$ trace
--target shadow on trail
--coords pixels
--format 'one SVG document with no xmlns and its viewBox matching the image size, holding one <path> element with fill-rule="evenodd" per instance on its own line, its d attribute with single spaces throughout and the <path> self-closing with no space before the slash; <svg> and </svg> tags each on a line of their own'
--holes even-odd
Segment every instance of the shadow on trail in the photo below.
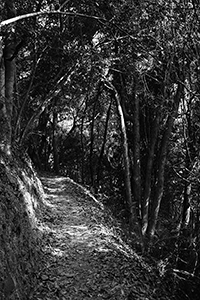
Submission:
<svg viewBox="0 0 200 300">
<path fill-rule="evenodd" d="M 117 224 L 92 194 L 69 178 L 61 177 L 40 177 L 44 186 L 45 196 L 44 205 L 42 209 L 42 218 L 40 224 L 39 229 L 43 238 L 43 254 L 41 271 L 38 275 L 38 285 L 30 297 L 30 299 L 39 300 L 62 300 L 103 299 L 120 300 L 127 299 L 128 295 L 133 295 L 135 300 L 144 299 L 165 299 L 167 298 L 157 297 L 157 290 L 154 286 L 154 276 L 150 269 L 131 249 L 128 245 L 124 243 L 120 236 L 120 229 Z"/>
</svg>

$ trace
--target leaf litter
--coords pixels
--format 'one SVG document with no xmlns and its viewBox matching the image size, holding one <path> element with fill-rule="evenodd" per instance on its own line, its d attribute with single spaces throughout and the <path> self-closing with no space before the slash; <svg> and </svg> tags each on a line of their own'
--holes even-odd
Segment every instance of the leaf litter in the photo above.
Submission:
<svg viewBox="0 0 200 300">
<path fill-rule="evenodd" d="M 156 275 L 155 271 L 143 258 L 136 254 L 126 242 L 122 238 L 122 230 L 117 222 L 103 205 L 87 190 L 69 178 L 63 177 L 57 177 L 45 176 L 41 178 L 45 189 L 46 196 L 42 210 L 39 227 L 42 237 L 42 248 L 43 254 L 41 258 L 41 269 L 38 275 L 38 283 L 28 298 L 32 300 L 81 300 L 85 299 L 136 300 L 151 300 L 155 299 L 164 300 L 170 299 L 160 278 Z"/>
</svg>

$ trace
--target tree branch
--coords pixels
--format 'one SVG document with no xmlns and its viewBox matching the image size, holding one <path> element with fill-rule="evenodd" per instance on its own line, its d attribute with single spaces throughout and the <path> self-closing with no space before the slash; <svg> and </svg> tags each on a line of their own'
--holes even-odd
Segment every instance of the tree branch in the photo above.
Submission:
<svg viewBox="0 0 200 300">
<path fill-rule="evenodd" d="M 57 11 L 43 11 L 30 13 L 18 16 L 5 20 L 0 23 L 0 29 L 4 26 L 14 23 L 21 20 L 33 17 L 45 15 L 58 14 L 72 16 L 77 17 L 81 17 L 94 19 L 104 21 L 106 22 L 107 20 L 103 18 L 95 16 L 89 16 L 91 15 L 77 13 L 71 12 L 63 12 L 59 10 Z"/>
</svg>

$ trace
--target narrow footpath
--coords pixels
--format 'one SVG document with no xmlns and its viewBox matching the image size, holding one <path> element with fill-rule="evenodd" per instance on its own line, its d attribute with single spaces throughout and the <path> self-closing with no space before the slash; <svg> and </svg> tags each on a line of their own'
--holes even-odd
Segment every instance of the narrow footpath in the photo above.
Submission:
<svg viewBox="0 0 200 300">
<path fill-rule="evenodd" d="M 155 273 L 122 239 L 120 233 L 121 231 L 116 222 L 102 205 L 95 198 L 91 193 L 70 179 L 65 177 L 49 177 L 41 177 L 45 192 L 45 203 L 42 209 L 42 215 L 39 228 L 42 236 L 42 241 L 43 255 L 41 263 L 41 270 L 38 276 L 38 284 L 31 293 L 29 299 L 36 300 L 65 300 L 102 299 L 121 300 L 126 299 L 131 300 L 170 299 L 163 295 L 162 285 Z"/>
</svg>

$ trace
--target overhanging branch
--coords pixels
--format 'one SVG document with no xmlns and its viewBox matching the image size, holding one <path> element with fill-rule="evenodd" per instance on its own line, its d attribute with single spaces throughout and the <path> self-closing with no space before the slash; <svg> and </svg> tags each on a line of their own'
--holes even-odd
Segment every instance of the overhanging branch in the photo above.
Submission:
<svg viewBox="0 0 200 300">
<path fill-rule="evenodd" d="M 57 11 L 43 11 L 31 13 L 26 14 L 15 17 L 5 20 L 0 23 L 0 29 L 5 26 L 16 22 L 21 20 L 38 16 L 47 15 L 51 15 L 58 14 L 77 17 L 89 18 L 93 19 L 107 22 L 107 20 L 101 17 L 93 16 L 85 14 L 70 12 L 64 12 L 59 10 Z"/>
</svg>

